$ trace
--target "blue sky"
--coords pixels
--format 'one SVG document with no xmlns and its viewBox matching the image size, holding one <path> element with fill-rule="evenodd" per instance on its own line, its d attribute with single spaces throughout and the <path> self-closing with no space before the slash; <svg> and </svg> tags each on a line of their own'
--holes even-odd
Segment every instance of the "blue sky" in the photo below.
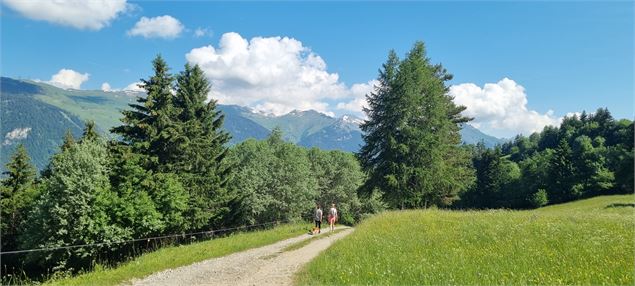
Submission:
<svg viewBox="0 0 635 286">
<path fill-rule="evenodd" d="M 64 9 L 25 6 L 13 0 L 4 0 L 1 13 L 1 72 L 3 76 L 51 81 L 51 77 L 62 69 L 89 75 L 81 81 L 81 89 L 100 89 L 105 81 L 114 89 L 120 89 L 150 74 L 150 60 L 160 52 L 176 72 L 188 61 L 200 64 L 218 89 L 214 96 L 225 102 L 251 106 L 266 112 L 283 113 L 295 109 L 313 108 L 329 114 L 359 113 L 364 93 L 369 90 L 380 66 L 391 48 L 403 56 L 417 39 L 425 42 L 432 62 L 440 62 L 454 75 L 452 92 L 477 118 L 475 125 L 486 132 L 499 136 L 527 133 L 557 122 L 564 114 L 606 107 L 618 118 L 634 118 L 633 2 L 411 2 L 395 3 L 373 2 L 327 2 L 323 3 L 261 2 L 129 2 L 114 14 L 86 6 L 85 15 L 105 15 L 101 24 L 86 24 L 77 19 L 65 21 Z M 130 32 L 142 17 L 152 18 L 167 15 L 180 23 L 181 31 L 167 38 L 156 35 Z M 255 37 L 271 41 L 247 42 L 245 60 L 235 60 L 241 56 L 240 40 L 251 41 Z M 290 87 L 288 83 L 308 78 L 313 85 L 311 91 L 303 90 L 307 83 Z M 227 45 L 237 43 L 224 50 L 219 46 L 224 34 Z M 282 67 L 282 74 L 267 74 Z M 298 41 L 291 43 L 284 41 L 285 36 Z M 204 31 L 202 36 L 194 36 L 197 29 Z M 213 51 L 199 49 L 211 45 Z M 298 70 L 307 72 L 297 78 Z M 223 63 L 215 59 L 222 54 Z"/>
</svg>

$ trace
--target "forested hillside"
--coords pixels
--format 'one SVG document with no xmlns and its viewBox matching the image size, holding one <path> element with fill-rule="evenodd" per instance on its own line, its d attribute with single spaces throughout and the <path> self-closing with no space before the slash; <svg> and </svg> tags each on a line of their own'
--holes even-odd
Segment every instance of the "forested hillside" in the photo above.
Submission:
<svg viewBox="0 0 635 286">
<path fill-rule="evenodd" d="M 24 144 L 33 160 L 33 164 L 40 170 L 45 167 L 51 155 L 58 151 L 66 130 L 70 130 L 75 136 L 79 136 L 84 125 L 82 120 L 72 113 L 60 108 L 44 103 L 34 97 L 43 92 L 40 86 L 7 78 L 0 78 L 1 95 L 0 101 L 2 113 L 0 130 L 2 137 L 0 156 L 1 170 L 5 170 L 4 165 L 8 162 L 11 155 L 20 143 Z"/>
</svg>

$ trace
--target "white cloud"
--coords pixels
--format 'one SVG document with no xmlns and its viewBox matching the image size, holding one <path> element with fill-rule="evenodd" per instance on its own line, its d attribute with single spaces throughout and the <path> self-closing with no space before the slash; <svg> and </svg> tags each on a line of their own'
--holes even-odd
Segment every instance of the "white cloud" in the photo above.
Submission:
<svg viewBox="0 0 635 286">
<path fill-rule="evenodd" d="M 140 82 L 134 82 L 123 88 L 123 91 L 128 91 L 141 92 L 145 92 L 145 90 L 143 88 L 139 87 L 139 84 L 143 84 Z"/>
<path fill-rule="evenodd" d="M 199 38 L 205 36 L 211 36 L 212 34 L 212 33 L 209 29 L 205 28 L 198 27 L 198 28 L 194 30 L 194 37 Z"/>
<path fill-rule="evenodd" d="M 351 101 L 338 103 L 336 108 L 349 111 L 354 113 L 357 115 L 363 115 L 363 108 L 367 108 L 368 104 L 365 96 L 374 90 L 374 88 L 380 83 L 376 80 L 372 80 L 366 83 L 352 85 L 351 92 L 354 98 Z"/>
<path fill-rule="evenodd" d="M 9 145 L 13 143 L 13 141 L 26 139 L 27 137 L 29 132 L 31 131 L 31 127 L 27 127 L 23 128 L 16 128 L 11 131 L 6 133 L 5 135 L 5 139 L 3 143 L 3 145 Z"/>
<path fill-rule="evenodd" d="M 249 40 L 234 32 L 223 34 L 217 47 L 210 45 L 192 49 L 186 56 L 187 61 L 200 66 L 212 83 L 213 87 L 211 96 L 225 104 L 235 104 L 253 107 L 259 111 L 280 115 L 296 109 L 301 110 L 313 109 L 326 114 L 333 114 L 329 103 L 348 101 L 356 98 L 355 90 L 349 88 L 339 80 L 338 74 L 328 72 L 324 60 L 296 39 L 285 37 L 255 37 Z"/>
<path fill-rule="evenodd" d="M 129 9 L 130 5 L 126 3 L 126 0 L 44 0 L 37 1 L 31 0 L 3 0 L 4 4 L 28 18 L 36 20 L 41 20 L 65 26 L 73 27 L 78 29 L 99 30 L 109 25 L 112 20 Z"/>
<path fill-rule="evenodd" d="M 558 125 L 562 119 L 555 116 L 553 111 L 550 110 L 543 114 L 527 108 L 527 96 L 524 88 L 511 79 L 505 78 L 496 83 L 487 83 L 482 88 L 472 83 L 466 83 L 455 85 L 450 87 L 450 94 L 456 98 L 454 100 L 456 104 L 467 106 L 467 110 L 463 114 L 476 118 L 470 124 L 489 134 L 500 137 L 510 137 L 520 133 L 527 135 L 537 131 L 541 131 L 546 125 Z"/>
<path fill-rule="evenodd" d="M 112 91 L 110 84 L 108 82 L 104 82 L 103 84 L 102 82 L 101 89 L 102 91 L 107 92 Z"/>
<path fill-rule="evenodd" d="M 46 82 L 57 87 L 65 89 L 70 89 L 68 88 L 76 89 L 81 89 L 81 84 L 88 80 L 90 75 L 87 73 L 82 74 L 73 70 L 69 69 L 61 69 L 58 73 L 54 74 L 51 78 L 51 80 Z"/>
<path fill-rule="evenodd" d="M 132 29 L 127 32 L 129 36 L 141 36 L 145 38 L 156 38 L 173 39 L 179 36 L 184 29 L 183 24 L 177 19 L 169 15 L 160 16 L 151 18 L 143 17 L 138 21 Z"/>
</svg>

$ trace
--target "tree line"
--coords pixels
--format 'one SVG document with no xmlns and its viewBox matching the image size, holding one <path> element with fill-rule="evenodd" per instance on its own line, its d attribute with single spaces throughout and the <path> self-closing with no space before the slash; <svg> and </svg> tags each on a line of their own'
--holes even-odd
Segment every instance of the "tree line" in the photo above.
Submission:
<svg viewBox="0 0 635 286">
<path fill-rule="evenodd" d="M 102 246 L 58 250 L 3 257 L 3 265 L 73 272 L 101 262 L 106 257 L 119 261 L 133 250 L 119 242 L 134 238 L 278 221 L 288 221 L 310 217 L 314 204 L 337 202 L 342 222 L 351 224 L 384 209 L 426 208 L 433 207 L 475 209 L 496 208 L 533 208 L 602 194 L 633 193 L 633 120 L 614 120 L 607 109 L 565 118 L 559 127 L 547 126 L 543 131 L 488 149 L 483 144 L 461 145 L 460 126 L 473 120 L 460 114 L 466 107 L 454 105 L 447 83 L 453 76 L 440 64 L 432 63 L 422 42 L 417 42 L 402 60 L 392 50 L 379 72 L 378 85 L 367 97 L 366 119 L 362 126 L 364 144 L 357 154 L 300 147 L 284 141 L 280 129 L 274 129 L 266 140 L 250 140 L 228 147 L 230 136 L 222 128 L 224 119 L 214 100 L 206 101 L 211 86 L 198 66 L 185 65 L 184 71 L 173 75 L 160 55 L 153 62 L 153 75 L 141 83 L 147 94 L 123 112 L 122 125 L 111 130 L 119 139 L 108 141 L 96 132 L 94 123 L 87 122 L 82 136 L 77 140 L 69 133 L 45 170 L 38 176 L 30 163 L 25 148 L 20 145 L 7 166 L 7 177 L 2 180 L 2 251 L 106 242 L 113 242 Z"/>
<path fill-rule="evenodd" d="M 474 167 L 476 171 L 477 183 L 463 193 L 459 206 L 473 208 L 529 208 L 558 203 L 599 195 L 633 193 L 634 169 L 633 157 L 634 127 L 633 121 L 627 119 L 615 120 L 606 108 L 601 108 L 590 114 L 584 112 L 564 118 L 560 126 L 546 126 L 542 132 L 533 133 L 529 136 L 516 136 L 514 140 L 492 149 L 487 149 L 481 144 L 471 148 Z"/>
</svg>

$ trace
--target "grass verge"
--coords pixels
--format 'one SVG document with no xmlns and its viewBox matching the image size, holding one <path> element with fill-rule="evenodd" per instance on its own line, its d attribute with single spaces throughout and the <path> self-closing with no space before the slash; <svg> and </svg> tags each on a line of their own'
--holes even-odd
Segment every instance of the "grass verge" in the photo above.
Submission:
<svg viewBox="0 0 635 286">
<path fill-rule="evenodd" d="M 414 210 L 383 213 L 360 224 L 352 234 L 337 242 L 322 255 L 304 267 L 295 278 L 299 285 L 419 285 L 423 284 L 488 285 L 530 284 L 549 285 L 633 285 L 635 264 L 633 257 L 635 250 L 635 197 L 631 195 L 601 197 L 529 211 L 507 211 L 503 210 L 481 211 Z"/>
<path fill-rule="evenodd" d="M 301 248 L 305 246 L 318 239 L 326 238 L 337 233 L 346 229 L 347 228 L 341 228 L 339 229 L 335 229 L 335 230 L 331 232 L 329 231 L 325 231 L 326 233 L 318 235 L 315 235 L 308 239 L 297 242 L 287 246 L 283 249 L 282 250 L 283 252 L 296 250 Z"/>
<path fill-rule="evenodd" d="M 259 231 L 238 233 L 225 237 L 198 243 L 164 248 L 140 256 L 115 268 L 108 268 L 96 267 L 94 271 L 78 275 L 74 277 L 47 281 L 45 285 L 116 285 L 137 278 L 141 278 L 153 273 L 164 270 L 192 264 L 193 263 L 249 249 L 266 245 L 285 239 L 303 234 L 309 228 L 308 224 L 289 224 L 276 227 L 272 229 Z"/>
</svg>

